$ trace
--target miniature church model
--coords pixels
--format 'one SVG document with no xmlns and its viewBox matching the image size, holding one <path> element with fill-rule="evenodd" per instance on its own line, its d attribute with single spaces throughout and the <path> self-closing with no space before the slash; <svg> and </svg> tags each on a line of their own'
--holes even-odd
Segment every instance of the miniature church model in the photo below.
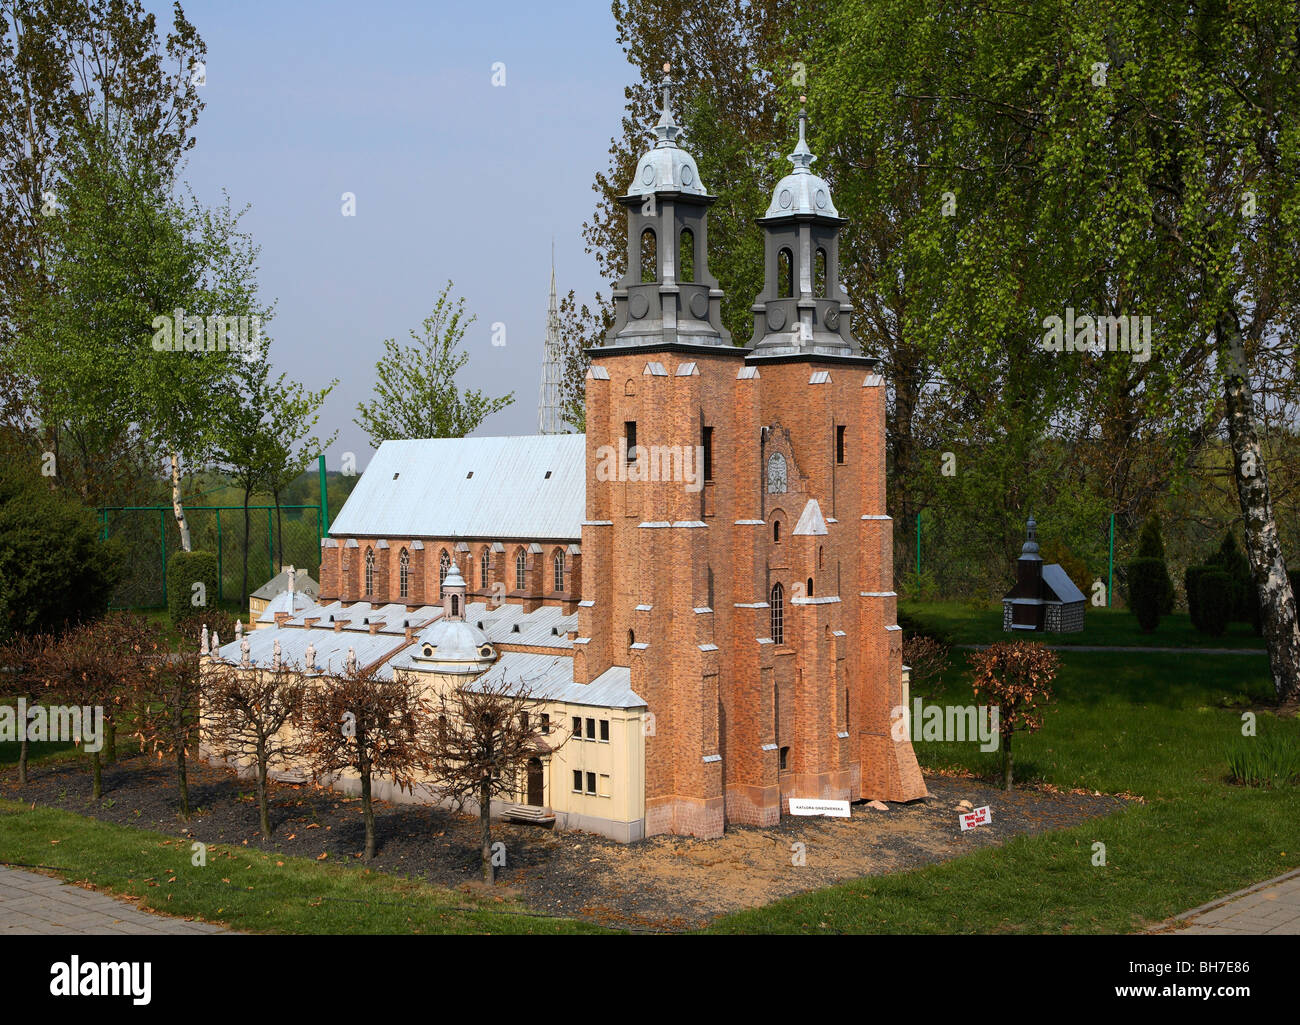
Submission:
<svg viewBox="0 0 1300 1025">
<path fill-rule="evenodd" d="M 1027 538 L 1018 561 L 1016 585 L 1003 597 L 1003 632 L 1034 632 L 1065 633 L 1080 632 L 1084 629 L 1085 597 L 1059 564 L 1044 564 L 1039 552 L 1036 521 L 1031 515 L 1027 524 Z"/>
<path fill-rule="evenodd" d="M 585 385 L 586 434 L 384 442 L 323 541 L 320 604 L 251 635 L 251 663 L 272 658 L 272 635 L 306 634 L 284 652 L 311 641 L 315 666 L 337 666 L 345 657 L 434 686 L 527 680 L 544 730 L 566 741 L 541 748 L 520 778 L 516 804 L 500 814 L 541 817 L 627 841 L 665 832 L 716 838 L 728 824 L 776 825 L 794 798 L 907 801 L 927 795 L 909 739 L 893 726 L 906 701 L 892 563 L 892 521 L 885 509 L 885 382 L 850 331 L 852 308 L 839 280 L 840 218 L 825 180 L 814 174 L 802 110 L 789 174 L 777 184 L 762 219 L 764 278 L 748 342 L 733 340 L 721 320 L 722 290 L 709 268 L 709 196 L 693 157 L 681 146 L 666 74 L 660 116 L 626 194 L 628 273 L 614 288 L 615 320 L 602 345 L 593 347 Z M 241 651 L 229 644 L 214 656 L 238 663 Z"/>
</svg>

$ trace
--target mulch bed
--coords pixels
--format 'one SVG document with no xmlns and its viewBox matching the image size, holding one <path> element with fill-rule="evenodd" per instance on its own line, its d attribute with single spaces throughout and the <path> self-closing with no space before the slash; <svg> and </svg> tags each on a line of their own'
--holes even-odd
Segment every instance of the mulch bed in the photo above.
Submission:
<svg viewBox="0 0 1300 1025">
<path fill-rule="evenodd" d="M 973 778 L 927 774 L 929 798 L 879 811 L 855 803 L 850 820 L 784 817 L 776 828 L 731 827 L 716 841 L 665 835 L 626 845 L 592 834 L 493 821 L 493 840 L 506 844 L 507 863 L 497 880 L 533 911 L 627 928 L 670 930 L 694 928 L 719 915 L 864 876 L 912 868 L 1004 843 L 1009 837 L 1066 828 L 1115 811 L 1129 802 L 1123 797 L 1024 788 L 1008 793 Z M 252 781 L 201 763 L 190 763 L 191 820 L 180 821 L 172 764 L 138 756 L 104 767 L 104 801 L 92 802 L 89 765 L 80 760 L 31 768 L 27 787 L 17 787 L 15 767 L 0 768 L 0 797 L 64 809 L 103 820 L 216 844 L 243 845 L 305 858 L 360 865 L 364 833 L 359 799 L 307 785 L 272 784 L 271 839 L 260 836 Z M 376 802 L 378 853 L 368 868 L 451 887 L 474 887 L 480 879 L 477 819 L 428 806 Z M 963 833 L 958 827 L 958 801 L 991 808 L 992 823 Z M 803 843 L 803 865 L 796 864 L 796 843 Z"/>
</svg>

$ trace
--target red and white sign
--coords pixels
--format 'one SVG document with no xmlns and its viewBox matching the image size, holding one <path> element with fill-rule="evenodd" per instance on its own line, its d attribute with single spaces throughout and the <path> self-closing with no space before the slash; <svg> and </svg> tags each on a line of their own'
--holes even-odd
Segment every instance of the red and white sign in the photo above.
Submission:
<svg viewBox="0 0 1300 1025">
<path fill-rule="evenodd" d="M 975 827 L 991 823 L 991 812 L 989 806 L 983 806 L 968 813 L 964 813 L 959 816 L 961 830 L 966 831 Z"/>
</svg>

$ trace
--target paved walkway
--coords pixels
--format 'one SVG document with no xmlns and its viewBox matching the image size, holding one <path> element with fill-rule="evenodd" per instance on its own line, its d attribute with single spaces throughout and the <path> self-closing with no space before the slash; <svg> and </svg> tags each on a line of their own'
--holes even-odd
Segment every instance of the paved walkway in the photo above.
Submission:
<svg viewBox="0 0 1300 1025">
<path fill-rule="evenodd" d="M 1182 934 L 1213 934 L 1222 935 L 1247 934 L 1300 935 L 1300 868 L 1183 913 L 1161 927 L 1161 931 L 1169 930 Z"/>
<path fill-rule="evenodd" d="M 101 893 L 68 884 L 56 878 L 0 865 L 0 934 L 95 935 L 133 934 L 203 934 L 222 933 L 228 931 L 214 925 L 144 912 L 125 902 Z"/>
<path fill-rule="evenodd" d="M 1216 655 L 1267 655 L 1267 650 L 1263 648 L 1215 648 L 1181 647 L 1125 646 L 1064 645 L 1044 645 L 1050 650 L 1062 652 L 1087 652 L 1120 653 L 1124 652 Z M 959 644 L 954 647 L 967 650 L 983 650 L 989 648 L 989 644 Z"/>
</svg>

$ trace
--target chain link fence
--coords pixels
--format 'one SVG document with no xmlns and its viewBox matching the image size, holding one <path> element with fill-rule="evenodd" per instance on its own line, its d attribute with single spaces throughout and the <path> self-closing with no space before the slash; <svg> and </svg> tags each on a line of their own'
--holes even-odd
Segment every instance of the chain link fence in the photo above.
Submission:
<svg viewBox="0 0 1300 1025">
<path fill-rule="evenodd" d="M 218 562 L 218 603 L 227 602 L 246 609 L 249 594 L 279 572 L 281 565 L 292 565 L 319 580 L 321 525 L 318 505 L 285 505 L 276 510 L 274 506 L 249 506 L 247 531 L 243 506 L 186 507 L 192 550 L 213 552 Z M 106 507 L 99 510 L 102 537 L 116 539 L 126 551 L 125 573 L 113 596 L 112 607 L 136 609 L 166 607 L 166 566 L 175 553 L 181 550 L 179 532 L 171 505 L 139 507 Z M 247 590 L 243 588 L 245 552 L 247 556 Z"/>
</svg>

